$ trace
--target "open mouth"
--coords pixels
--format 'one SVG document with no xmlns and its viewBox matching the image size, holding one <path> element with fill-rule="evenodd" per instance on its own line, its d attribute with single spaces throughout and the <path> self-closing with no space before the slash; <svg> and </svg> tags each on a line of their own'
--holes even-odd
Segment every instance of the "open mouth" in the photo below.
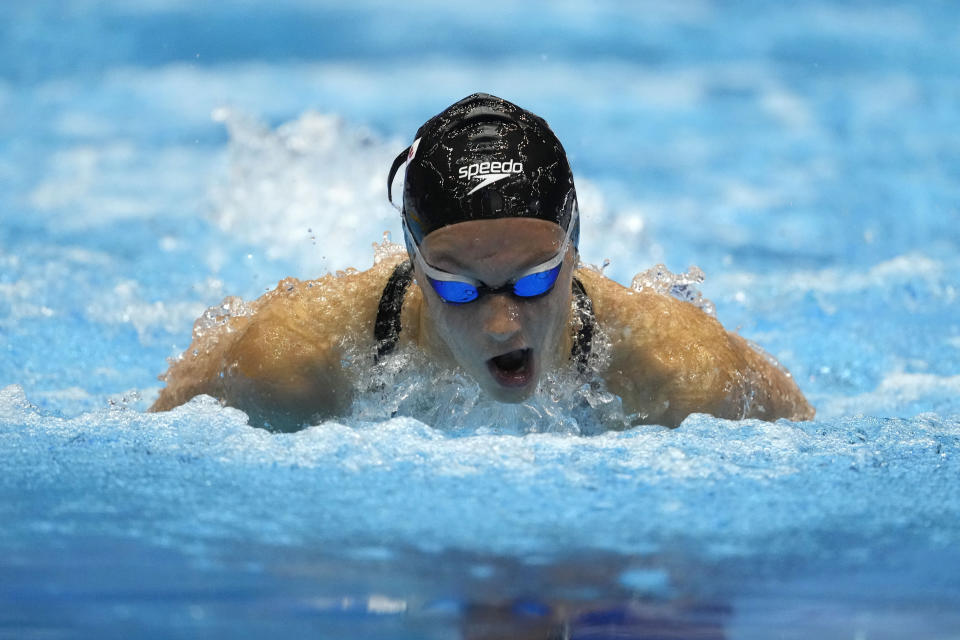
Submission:
<svg viewBox="0 0 960 640">
<path fill-rule="evenodd" d="M 507 387 L 522 387 L 528 384 L 532 378 L 533 372 L 532 349 L 526 348 L 511 351 L 492 358 L 487 361 L 488 369 L 500 385 Z"/>
</svg>

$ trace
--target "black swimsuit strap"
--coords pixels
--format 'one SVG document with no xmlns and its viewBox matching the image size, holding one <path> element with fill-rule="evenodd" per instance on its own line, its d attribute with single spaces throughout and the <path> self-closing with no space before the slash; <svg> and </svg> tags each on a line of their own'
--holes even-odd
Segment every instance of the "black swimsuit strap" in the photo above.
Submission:
<svg viewBox="0 0 960 640">
<path fill-rule="evenodd" d="M 375 363 L 394 350 L 398 342 L 401 329 L 401 312 L 406 291 L 412 280 L 413 269 L 411 261 L 407 260 L 396 266 L 389 279 L 380 298 L 377 315 L 374 327 L 374 335 L 377 346 Z"/>
<path fill-rule="evenodd" d="M 571 358 L 575 363 L 580 374 L 585 375 L 588 370 L 588 362 L 591 352 L 595 321 L 592 300 L 586 292 L 579 278 L 574 277 L 572 286 L 574 298 L 574 308 L 580 325 L 577 330 L 571 352 Z"/>
<path fill-rule="evenodd" d="M 398 342 L 401 329 L 401 312 L 406 291 L 412 281 L 413 268 L 410 261 L 406 260 L 396 266 L 387 283 L 380 298 L 374 329 L 374 335 L 377 346 L 375 362 L 394 351 Z M 579 324 L 571 351 L 571 357 L 581 374 L 586 374 L 591 349 L 594 327 L 594 318 L 592 301 L 586 292 L 581 281 L 575 277 L 572 286 L 575 310 Z"/>
</svg>

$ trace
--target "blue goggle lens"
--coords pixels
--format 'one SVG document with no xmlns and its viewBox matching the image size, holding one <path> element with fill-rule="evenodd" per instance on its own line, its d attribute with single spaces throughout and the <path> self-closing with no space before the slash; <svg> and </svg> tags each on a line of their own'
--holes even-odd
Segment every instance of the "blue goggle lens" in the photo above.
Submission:
<svg viewBox="0 0 960 640">
<path fill-rule="evenodd" d="M 513 290 L 514 294 L 520 297 L 534 297 L 544 294 L 552 288 L 558 278 L 560 271 L 562 265 L 558 265 L 552 269 L 528 275 L 518 280 L 513 286 Z"/>
<path fill-rule="evenodd" d="M 473 301 L 479 296 L 478 289 L 467 283 L 456 281 L 447 281 L 428 278 L 429 281 L 439 297 L 446 302 L 456 304 L 461 304 Z"/>
<path fill-rule="evenodd" d="M 514 295 L 524 298 L 536 297 L 547 293 L 554 285 L 559 275 L 562 264 L 546 271 L 530 274 L 520 279 L 512 285 L 512 291 Z M 439 297 L 445 302 L 455 304 L 462 304 L 471 302 L 479 298 L 480 290 L 471 284 L 458 281 L 439 280 L 428 278 L 431 285 Z"/>
</svg>

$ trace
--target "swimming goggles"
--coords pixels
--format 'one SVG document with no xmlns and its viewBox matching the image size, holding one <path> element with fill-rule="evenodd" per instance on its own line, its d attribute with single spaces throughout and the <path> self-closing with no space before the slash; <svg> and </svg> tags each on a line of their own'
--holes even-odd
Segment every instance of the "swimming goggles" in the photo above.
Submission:
<svg viewBox="0 0 960 640">
<path fill-rule="evenodd" d="M 557 281 L 563 261 L 570 243 L 578 212 L 575 206 L 564 238 L 558 253 L 553 258 L 529 269 L 519 276 L 498 287 L 491 287 L 478 280 L 461 275 L 449 273 L 431 266 L 424 260 L 404 218 L 403 225 L 408 244 L 413 250 L 414 257 L 426 276 L 431 286 L 442 301 L 452 304 L 465 304 L 475 300 L 482 294 L 510 293 L 521 298 L 532 298 L 543 295 L 550 291 Z"/>
</svg>

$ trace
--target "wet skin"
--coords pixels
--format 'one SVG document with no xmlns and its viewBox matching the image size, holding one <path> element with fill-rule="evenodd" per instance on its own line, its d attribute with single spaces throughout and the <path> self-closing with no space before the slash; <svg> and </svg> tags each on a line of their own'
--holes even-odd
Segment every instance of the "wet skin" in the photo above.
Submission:
<svg viewBox="0 0 960 640">
<path fill-rule="evenodd" d="M 410 285 L 402 305 L 399 349 L 417 348 L 437 364 L 458 368 L 472 376 L 491 397 L 504 402 L 520 402 L 531 395 L 545 372 L 568 365 L 574 325 L 571 309 L 571 281 L 575 272 L 593 303 L 597 334 L 609 343 L 609 356 L 595 373 L 621 400 L 633 423 L 652 423 L 676 427 L 691 413 L 708 413 L 722 418 L 811 419 L 815 413 L 789 374 L 694 305 L 651 291 L 627 289 L 589 268 L 575 268 L 576 254 L 570 248 L 555 286 L 542 297 L 523 299 L 508 293 L 484 293 L 475 301 L 460 306 L 442 302 L 430 286 Z M 211 329 L 198 322 L 192 344 L 163 377 L 167 384 L 150 410 L 168 410 L 204 393 L 247 412 L 252 423 L 276 430 L 290 430 L 349 412 L 358 378 L 373 364 L 373 327 L 381 294 L 395 266 L 407 257 L 398 254 L 362 271 L 304 282 L 291 278 L 249 305 L 248 313 L 232 317 Z M 422 242 L 423 258 L 435 268 L 470 277 L 496 288 L 555 255 L 564 237 L 559 226 L 542 220 L 513 218 L 458 223 L 432 232 Z M 416 281 L 427 283 L 418 267 Z"/>
</svg>

